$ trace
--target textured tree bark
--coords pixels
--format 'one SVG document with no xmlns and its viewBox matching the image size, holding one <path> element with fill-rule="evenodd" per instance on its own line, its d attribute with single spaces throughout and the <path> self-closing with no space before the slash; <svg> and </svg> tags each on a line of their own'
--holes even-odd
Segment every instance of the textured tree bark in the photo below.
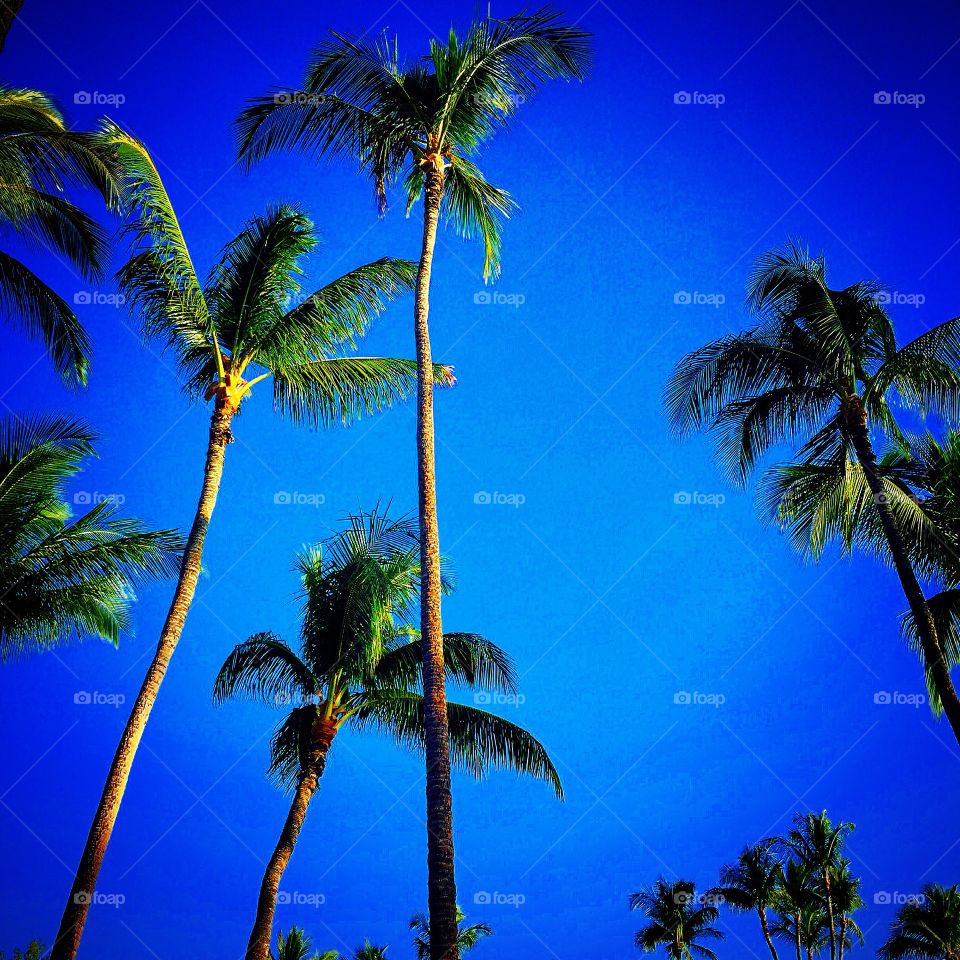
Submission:
<svg viewBox="0 0 960 960">
<path fill-rule="evenodd" d="M 62 918 L 57 938 L 51 950 L 50 960 L 73 960 L 77 951 L 100 870 L 117 816 L 135 755 L 168 665 L 181 636 L 186 616 L 194 596 L 201 568 L 203 544 L 216 501 L 223 469 L 225 447 L 232 439 L 230 424 L 234 411 L 230 404 L 219 403 L 212 414 L 202 488 L 195 517 L 188 537 L 174 594 L 156 650 L 128 719 L 109 771 Z"/>
<path fill-rule="evenodd" d="M 428 168 L 425 187 L 422 248 L 415 293 L 415 331 L 418 371 L 417 435 L 419 512 L 421 544 L 421 634 L 423 669 L 426 773 L 428 892 L 431 960 L 457 960 L 458 955 L 451 786 L 448 719 L 446 705 L 441 600 L 440 554 L 436 494 L 433 400 L 434 378 L 428 320 L 430 279 L 444 177 L 441 158 Z"/>
<path fill-rule="evenodd" d="M 246 951 L 246 960 L 269 960 L 273 922 L 280 881 L 288 864 L 305 818 L 308 806 L 323 773 L 327 753 L 336 733 L 336 726 L 321 718 L 316 721 L 314 727 L 314 748 L 308 764 L 301 774 L 285 823 L 274 851 L 266 867 L 259 894 L 256 917 Z"/>
<path fill-rule="evenodd" d="M 0 0 L 0 52 L 3 52 L 8 34 L 23 5 L 23 0 Z"/>
<path fill-rule="evenodd" d="M 926 598 L 913 570 L 904 542 L 885 497 L 875 455 L 866 425 L 866 414 L 859 396 L 852 394 L 844 400 L 843 411 L 845 424 L 873 498 L 891 553 L 892 559 L 920 636 L 924 663 L 929 671 L 943 708 L 958 744 L 960 744 L 960 703 Z"/>
<path fill-rule="evenodd" d="M 773 960 L 779 960 L 775 946 L 772 940 L 765 907 L 757 907 L 761 927 L 764 938 L 772 956 Z"/>
</svg>

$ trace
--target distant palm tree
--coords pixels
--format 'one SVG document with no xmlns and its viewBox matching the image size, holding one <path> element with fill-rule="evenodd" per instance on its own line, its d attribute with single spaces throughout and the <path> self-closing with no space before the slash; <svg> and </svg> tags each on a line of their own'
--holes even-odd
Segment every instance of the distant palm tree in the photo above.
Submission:
<svg viewBox="0 0 960 960">
<path fill-rule="evenodd" d="M 589 34 L 561 21 L 556 14 L 547 9 L 502 20 L 486 19 L 475 21 L 462 38 L 452 29 L 447 42 L 431 41 L 429 55 L 408 64 L 400 60 L 397 41 L 352 39 L 336 34 L 322 43 L 309 64 L 302 91 L 279 91 L 254 100 L 239 118 L 240 156 L 252 164 L 276 150 L 294 148 L 319 157 L 329 154 L 354 162 L 372 179 L 379 210 L 386 210 L 388 186 L 401 182 L 409 210 L 423 197 L 423 223 L 414 312 L 418 368 L 417 440 L 419 505 L 424 582 L 421 619 L 427 711 L 427 806 L 429 911 L 433 960 L 457 960 L 457 937 L 452 814 L 443 667 L 439 533 L 437 520 L 429 297 L 435 241 L 441 216 L 448 217 L 461 235 L 483 238 L 485 280 L 499 271 L 500 222 L 514 204 L 505 191 L 490 184 L 470 158 L 494 132 L 507 126 L 518 104 L 532 96 L 543 82 L 554 79 L 584 79 L 590 63 Z"/>
<path fill-rule="evenodd" d="M 803 960 L 804 951 L 810 956 L 828 942 L 825 931 L 826 915 L 822 896 L 815 887 L 813 867 L 789 858 L 783 865 L 780 883 L 774 895 L 772 906 L 777 918 L 771 929 L 772 935 L 783 937 L 794 945 L 797 960 Z"/>
<path fill-rule="evenodd" d="M 386 960 L 386 953 L 388 945 L 381 946 L 375 945 L 368 940 L 365 940 L 364 944 L 355 949 L 353 956 L 353 960 Z"/>
<path fill-rule="evenodd" d="M 461 956 L 475 947 L 482 941 L 493 934 L 493 928 L 486 922 L 480 922 L 469 925 L 465 923 L 466 916 L 458 905 L 457 912 L 458 936 L 458 951 Z M 424 912 L 418 912 L 411 919 L 409 925 L 411 930 L 415 932 L 414 945 L 418 960 L 430 960 L 429 918 Z"/>
<path fill-rule="evenodd" d="M 959 744 L 960 740 L 960 699 L 951 679 L 949 663 L 904 540 L 904 532 L 888 500 L 873 440 L 886 436 L 902 442 L 903 435 L 887 402 L 894 392 L 900 404 L 912 409 L 953 414 L 960 408 L 960 321 L 951 319 L 899 348 L 892 322 L 878 298 L 879 286 L 866 280 L 836 291 L 828 286 L 824 260 L 795 245 L 761 256 L 749 287 L 749 303 L 756 316 L 756 325 L 742 333 L 723 337 L 689 354 L 679 362 L 667 388 L 666 401 L 673 427 L 682 436 L 697 428 L 709 428 L 716 433 L 720 459 L 737 481 L 743 482 L 770 448 L 785 441 L 802 443 L 792 470 L 814 476 L 825 468 L 835 476 L 837 464 L 854 458 L 860 467 L 892 561 L 916 624 L 925 665 Z M 828 531 L 817 521 L 808 548 L 818 557 Z M 780 516 L 787 527 L 792 521 L 792 503 L 785 501 Z"/>
<path fill-rule="evenodd" d="M 12 956 L 12 960 L 41 960 L 45 952 L 45 948 L 40 941 L 35 939 L 29 943 L 26 949 L 22 951 L 18 948 L 14 949 Z M 5 954 L 0 950 L 0 960 L 5 960 Z"/>
<path fill-rule="evenodd" d="M 761 843 L 744 848 L 736 862 L 721 867 L 720 884 L 710 891 L 710 895 L 737 911 L 757 913 L 763 936 L 773 960 L 779 960 L 771 935 L 767 912 L 774 902 L 782 877 L 782 868 L 778 859 L 770 849 L 769 843 Z"/>
<path fill-rule="evenodd" d="M 845 868 L 846 863 L 842 855 L 846 835 L 854 829 L 854 824 L 842 822 L 835 824 L 828 818 L 825 810 L 819 813 L 798 814 L 794 821 L 794 828 L 779 841 L 809 870 L 810 878 L 820 884 L 827 921 L 827 931 L 831 960 L 837 960 L 836 915 L 833 890 L 834 876 Z"/>
<path fill-rule="evenodd" d="M 94 635 L 118 644 L 121 631 L 130 629 L 129 611 L 136 581 L 175 574 L 182 542 L 176 531 L 149 531 L 136 520 L 119 518 L 115 502 L 100 502 L 75 518 L 64 496 L 66 483 L 76 474 L 85 458 L 95 455 L 93 434 L 84 423 L 57 418 L 27 418 L 16 416 L 0 420 L 0 658 L 4 659 L 50 648 L 71 640 Z"/>
<path fill-rule="evenodd" d="M 919 897 L 901 907 L 891 928 L 890 935 L 879 951 L 880 960 L 960 960 L 960 892 L 957 885 L 947 887 L 936 884 L 929 884 L 923 887 Z"/>
<path fill-rule="evenodd" d="M 286 936 L 280 930 L 277 940 L 277 948 L 275 960 L 321 960 L 319 954 L 314 950 L 311 956 L 312 942 L 302 928 L 294 926 L 288 932 Z"/>
<path fill-rule="evenodd" d="M 91 216 L 65 198 L 65 186 L 94 187 L 110 205 L 116 200 L 116 171 L 100 151 L 95 134 L 69 131 L 60 110 L 45 92 L 0 85 L 0 223 L 7 232 L 39 245 L 71 266 L 85 280 L 94 281 L 101 278 L 109 257 L 108 234 Z M 0 252 L 0 308 L 8 320 L 21 326 L 28 335 L 41 341 L 62 380 L 73 385 L 86 383 L 91 349 L 89 338 L 72 306 L 18 259 L 5 252 Z"/>
<path fill-rule="evenodd" d="M 112 125 L 103 133 L 103 143 L 121 162 L 127 181 L 124 202 L 134 253 L 120 273 L 120 284 L 132 308 L 140 312 L 144 334 L 172 351 L 189 397 L 213 403 L 200 499 L 188 539 L 179 578 L 161 636 L 113 760 L 62 919 L 50 960 L 73 960 L 80 938 L 97 878 L 138 745 L 182 630 L 199 579 L 203 546 L 219 490 L 226 446 L 232 441 L 231 421 L 257 384 L 271 381 L 274 409 L 296 421 L 325 426 L 338 421 L 346 423 L 407 396 L 415 384 L 416 364 L 409 360 L 345 355 L 392 298 L 410 289 L 415 269 L 409 262 L 384 259 L 359 267 L 299 300 L 301 262 L 318 242 L 308 217 L 290 206 L 279 206 L 251 219 L 223 250 L 205 286 L 201 286 L 169 197 L 145 146 Z M 449 382 L 449 370 L 439 367 L 434 370 L 437 382 Z"/>
<path fill-rule="evenodd" d="M 300 655 L 273 634 L 260 632 L 236 647 L 222 666 L 213 689 L 215 702 L 243 695 L 271 704 L 296 704 L 278 727 L 272 742 L 270 773 L 281 786 L 293 790 L 293 800 L 278 842 L 264 875 L 245 960 L 266 960 L 280 881 L 300 832 L 311 799 L 324 772 L 329 749 L 342 727 L 378 728 L 394 736 L 401 745 L 422 749 L 424 736 L 424 700 L 422 694 L 419 632 L 407 625 L 420 585 L 419 552 L 414 523 L 374 511 L 349 518 L 348 530 L 298 557 L 303 593 Z M 449 751 L 454 761 L 479 777 L 491 767 L 504 766 L 548 781 L 562 797 L 558 774 L 542 746 L 525 730 L 493 714 L 466 705 L 449 703 Z M 446 640 L 446 670 L 453 682 L 516 693 L 516 678 L 507 654 L 488 641 L 473 634 L 448 634 Z"/>
<path fill-rule="evenodd" d="M 681 880 L 670 883 L 660 877 L 653 887 L 630 895 L 629 904 L 631 910 L 640 910 L 649 922 L 635 934 L 635 944 L 649 953 L 662 946 L 671 960 L 691 960 L 696 957 L 706 960 L 717 960 L 716 953 L 699 941 L 723 939 L 723 933 L 714 926 L 719 916 L 719 910 L 711 903 L 702 903 L 692 882 Z"/>
<path fill-rule="evenodd" d="M 836 914 L 838 960 L 842 960 L 846 949 L 856 943 L 863 946 L 864 940 L 862 931 L 853 917 L 854 912 L 862 908 L 864 904 L 860 894 L 860 880 L 851 873 L 849 860 L 845 858 L 833 869 L 831 893 Z"/>
</svg>

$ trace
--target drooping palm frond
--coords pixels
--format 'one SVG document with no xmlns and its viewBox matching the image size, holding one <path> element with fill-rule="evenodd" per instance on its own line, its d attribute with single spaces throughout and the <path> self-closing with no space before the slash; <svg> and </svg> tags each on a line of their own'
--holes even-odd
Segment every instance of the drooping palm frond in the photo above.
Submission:
<svg viewBox="0 0 960 960">
<path fill-rule="evenodd" d="M 891 928 L 888 938 L 879 951 L 880 960 L 954 960 L 960 953 L 960 892 L 956 885 L 948 887 L 937 884 L 926 884 L 919 895 L 901 907 Z"/>
<path fill-rule="evenodd" d="M 213 696 L 215 703 L 222 704 L 226 699 L 240 697 L 255 699 L 270 705 L 281 706 L 307 699 L 318 691 L 319 681 L 293 650 L 274 634 L 263 632 L 254 635 L 235 647 L 220 669 L 215 682 Z"/>
</svg>

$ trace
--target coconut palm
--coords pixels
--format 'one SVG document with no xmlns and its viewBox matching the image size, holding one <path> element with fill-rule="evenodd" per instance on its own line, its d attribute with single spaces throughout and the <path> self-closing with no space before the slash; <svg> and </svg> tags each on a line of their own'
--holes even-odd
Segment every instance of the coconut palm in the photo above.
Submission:
<svg viewBox="0 0 960 960">
<path fill-rule="evenodd" d="M 774 902 L 782 877 L 782 867 L 776 855 L 771 851 L 769 842 L 745 847 L 736 861 L 721 868 L 719 885 L 709 892 L 712 896 L 736 911 L 743 912 L 755 912 L 759 920 L 763 936 L 773 960 L 779 960 L 771 935 L 767 912 Z"/>
<path fill-rule="evenodd" d="M 25 950 L 21 951 L 19 948 L 15 948 L 12 955 L 12 960 L 41 960 L 45 952 L 45 948 L 40 941 L 35 939 L 29 943 Z M 5 954 L 0 950 L 0 960 L 5 960 Z"/>
<path fill-rule="evenodd" d="M 860 880 L 851 873 L 849 860 L 843 858 L 838 866 L 834 868 L 831 889 L 831 893 L 836 914 L 838 960 L 843 960 L 845 951 L 855 943 L 863 945 L 864 939 L 861 929 L 853 918 L 853 913 L 864 906 L 860 893 Z"/>
<path fill-rule="evenodd" d="M 285 936 L 281 930 L 278 934 L 276 955 L 275 960 L 322 960 L 317 951 L 311 954 L 312 944 L 310 939 L 301 928 L 293 926 Z M 332 960 L 326 953 L 327 960 Z M 271 960 L 275 959 L 271 955 Z"/>
<path fill-rule="evenodd" d="M 296 704 L 278 726 L 271 745 L 270 776 L 294 794 L 289 812 L 263 877 L 254 925 L 248 943 L 245 960 L 266 960 L 277 894 L 312 797 L 324 772 L 330 748 L 340 730 L 348 726 L 363 731 L 373 728 L 389 733 L 403 746 L 423 749 L 424 721 L 419 632 L 407 624 L 420 588 L 419 548 L 412 521 L 391 519 L 382 511 L 351 516 L 346 531 L 297 557 L 303 596 L 300 654 L 271 633 L 259 633 L 237 646 L 222 666 L 213 689 L 215 702 L 242 695 L 272 704 Z M 449 750 L 453 761 L 479 777 L 492 767 L 505 767 L 549 781 L 561 797 L 559 777 L 543 747 L 527 732 L 501 718 L 471 706 L 449 702 Z M 452 682 L 516 693 L 516 678 L 508 655 L 480 636 L 459 633 L 445 636 L 446 670 Z"/>
<path fill-rule="evenodd" d="M 438 223 L 446 217 L 462 236 L 480 236 L 484 246 L 484 279 L 497 275 L 500 263 L 500 225 L 514 204 L 506 191 L 489 183 L 471 157 L 494 132 L 508 125 L 517 105 L 534 94 L 541 83 L 553 79 L 584 79 L 591 59 L 588 34 L 565 23 L 547 9 L 502 20 L 485 19 L 473 23 L 463 37 L 451 30 L 447 43 L 431 41 L 429 56 L 407 64 L 400 60 L 397 42 L 351 39 L 335 33 L 321 44 L 308 66 L 302 90 L 276 91 L 252 101 L 239 118 L 240 156 L 251 164 L 280 149 L 298 149 L 319 158 L 327 155 L 345 157 L 371 178 L 380 213 L 386 210 L 388 187 L 401 182 L 408 212 L 423 197 L 423 223 L 414 308 L 414 325 L 418 365 L 417 439 L 419 506 L 424 581 L 421 618 L 427 710 L 427 780 L 428 892 L 433 960 L 456 960 L 456 899 L 449 761 L 447 751 L 441 609 L 440 555 L 436 494 L 433 402 L 430 377 L 432 351 L 429 328 L 429 293 Z"/>
<path fill-rule="evenodd" d="M 817 892 L 822 898 L 826 916 L 826 930 L 829 943 L 831 960 L 837 960 L 837 913 L 834 900 L 833 886 L 835 875 L 844 873 L 847 864 L 842 855 L 845 838 L 854 828 L 854 824 L 843 822 L 832 824 L 825 811 L 817 813 L 798 814 L 794 821 L 794 827 L 783 837 L 778 842 L 806 867 L 809 881 L 818 887 Z M 855 894 L 855 890 L 845 894 L 849 898 Z"/>
<path fill-rule="evenodd" d="M 411 360 L 345 355 L 389 300 L 409 289 L 415 268 L 409 262 L 384 259 L 363 265 L 300 299 L 301 262 L 318 242 L 307 216 L 291 206 L 278 206 L 251 219 L 225 247 L 202 287 L 169 198 L 148 152 L 142 144 L 115 126 L 107 126 L 102 139 L 120 160 L 128 180 L 124 200 L 133 246 L 132 256 L 120 273 L 120 285 L 133 309 L 139 312 L 145 335 L 170 349 L 189 397 L 209 401 L 212 409 L 201 491 L 174 596 L 156 649 L 113 760 L 64 913 L 51 960 L 73 960 L 77 947 L 93 891 L 139 742 L 184 625 L 200 573 L 203 546 L 219 490 L 226 446 L 232 441 L 231 422 L 256 385 L 271 381 L 274 409 L 297 422 L 320 426 L 349 421 L 387 406 L 412 392 L 417 369 Z M 437 383 L 449 381 L 448 368 L 435 368 Z"/>
<path fill-rule="evenodd" d="M 386 953 L 388 945 L 379 946 L 374 944 L 367 939 L 364 943 L 355 950 L 352 956 L 352 960 L 386 960 Z"/>
<path fill-rule="evenodd" d="M 893 565 L 916 623 L 924 661 L 956 738 L 960 744 L 960 701 L 951 679 L 949 665 L 904 539 L 903 521 L 888 502 L 874 442 L 888 437 L 899 443 L 904 439 L 887 402 L 893 392 L 906 409 L 955 415 L 960 394 L 960 320 L 947 321 L 899 348 L 892 322 L 878 298 L 879 286 L 866 280 L 836 291 L 827 285 L 825 262 L 795 244 L 761 257 L 750 283 L 748 300 L 756 321 L 746 332 L 723 337 L 689 354 L 678 364 L 667 388 L 666 401 L 673 427 L 682 437 L 696 428 L 709 428 L 716 436 L 720 460 L 738 482 L 744 482 L 770 448 L 784 442 L 801 444 L 793 468 L 813 473 L 854 458 L 860 467 Z M 813 525 L 813 553 L 820 553 L 826 532 L 819 520 Z"/>
<path fill-rule="evenodd" d="M 457 913 L 458 935 L 458 951 L 461 956 L 476 947 L 480 942 L 493 934 L 493 929 L 487 922 L 481 922 L 470 924 L 465 923 L 466 916 L 458 904 Z M 430 960 L 429 918 L 424 912 L 418 912 L 411 919 L 409 925 L 410 929 L 415 932 L 414 945 L 418 960 Z"/>
<path fill-rule="evenodd" d="M 182 542 L 175 531 L 150 531 L 135 520 L 119 517 L 116 503 L 104 500 L 75 518 L 65 498 L 65 487 L 88 457 L 95 455 L 93 432 L 83 423 L 61 418 L 12 416 L 0 421 L 0 658 L 4 659 L 51 648 L 74 639 L 96 636 L 117 644 L 122 631 L 130 629 L 130 608 L 137 581 L 168 576 L 176 571 Z"/>
<path fill-rule="evenodd" d="M 649 922 L 635 934 L 635 944 L 648 953 L 663 945 L 670 960 L 691 960 L 695 956 L 704 960 L 717 960 L 716 953 L 700 941 L 721 940 L 725 936 L 715 925 L 720 913 L 715 904 L 700 902 L 693 882 L 681 880 L 670 883 L 660 877 L 652 887 L 629 895 L 630 910 L 640 910 Z"/>
<path fill-rule="evenodd" d="M 84 280 L 94 281 L 101 278 L 110 254 L 107 235 L 91 216 L 65 198 L 66 187 L 93 187 L 111 204 L 115 199 L 116 173 L 108 158 L 104 157 L 93 134 L 67 130 L 61 111 L 45 92 L 0 85 L 0 225 L 27 243 L 40 246 L 65 262 Z M 90 341 L 72 306 L 16 257 L 0 251 L 0 310 L 32 338 L 40 341 L 64 382 L 74 385 L 86 383 L 91 349 Z"/>
<path fill-rule="evenodd" d="M 960 960 L 960 892 L 957 885 L 947 887 L 936 884 L 929 884 L 922 887 L 921 895 L 907 903 L 899 909 L 888 938 L 878 952 L 882 960 Z"/>
</svg>

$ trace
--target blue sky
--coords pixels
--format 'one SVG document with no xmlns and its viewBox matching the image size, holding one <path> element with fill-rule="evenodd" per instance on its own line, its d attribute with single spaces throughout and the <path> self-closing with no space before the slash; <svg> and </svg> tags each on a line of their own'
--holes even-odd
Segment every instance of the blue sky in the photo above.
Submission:
<svg viewBox="0 0 960 960">
<path fill-rule="evenodd" d="M 485 956 L 628 958 L 637 921 L 625 898 L 661 873 L 708 884 L 745 843 L 785 828 L 796 809 L 822 809 L 859 825 L 850 846 L 868 904 L 860 920 L 872 953 L 894 912 L 876 900 L 960 875 L 960 826 L 946 813 L 960 788 L 959 750 L 925 707 L 874 703 L 877 692 L 922 693 L 918 666 L 897 635 L 903 601 L 893 576 L 862 557 L 804 565 L 781 536 L 759 522 L 753 496 L 722 479 L 702 437 L 678 447 L 664 425 L 659 398 L 672 364 L 688 349 L 743 324 L 743 289 L 753 257 L 793 235 L 826 252 L 834 286 L 877 276 L 896 294 L 892 311 L 905 339 L 955 314 L 960 117 L 956 110 L 960 15 L 952 4 L 782 3 L 628 5 L 572 3 L 569 14 L 596 34 L 596 72 L 586 85 L 548 87 L 486 151 L 483 168 L 522 205 L 506 231 L 501 303 L 480 304 L 482 252 L 444 233 L 438 249 L 432 307 L 435 355 L 456 365 L 459 386 L 437 397 L 441 535 L 458 571 L 459 591 L 445 605 L 445 627 L 484 633 L 516 656 L 525 702 L 500 708 L 547 744 L 564 778 L 568 801 L 558 805 L 547 786 L 498 773 L 484 783 L 455 780 L 459 896 L 470 917 L 495 926 Z M 253 705 L 210 706 L 212 677 L 234 643 L 259 629 L 295 636 L 293 553 L 332 531 L 343 513 L 385 498 L 402 512 L 415 506 L 414 418 L 410 408 L 318 435 L 276 420 L 262 390 L 237 420 L 196 603 L 141 748 L 99 885 L 125 902 L 92 908 L 83 947 L 85 957 L 176 957 L 188 943 L 224 960 L 242 956 L 263 867 L 286 813 L 286 800 L 264 779 L 272 714 Z M 246 97 L 297 80 L 310 49 L 329 27 L 350 33 L 388 29 L 411 56 L 473 8 L 439 3 L 288 4 L 269 10 L 249 0 L 97 5 L 96 12 L 29 0 L 4 52 L 4 82 L 50 90 L 79 127 L 107 112 L 152 147 L 201 270 L 245 218 L 282 199 L 308 208 L 326 241 L 308 273 L 318 284 L 378 255 L 417 256 L 419 224 L 397 208 L 377 222 L 369 187 L 346 168 L 277 157 L 247 175 L 235 167 L 230 123 Z M 96 642 L 6 666 L 0 673 L 0 721 L 6 734 L 0 798 L 0 855 L 7 868 L 0 947 L 52 938 L 125 710 L 73 702 L 80 690 L 133 699 L 165 612 L 169 584 L 146 589 L 120 650 Z M 0 399 L 6 412 L 62 410 L 86 416 L 101 432 L 100 457 L 75 482 L 76 493 L 122 495 L 126 510 L 158 526 L 188 526 L 198 493 L 208 412 L 185 402 L 168 362 L 138 340 L 135 321 L 64 268 L 32 258 L 64 294 L 97 293 L 82 311 L 97 345 L 89 390 L 69 396 L 34 347 L 7 331 L 0 361 Z M 426 899 L 421 763 L 379 737 L 338 739 L 282 889 L 314 901 L 278 907 L 279 925 L 302 924 L 321 948 L 348 949 L 367 936 L 410 958 L 406 920 Z M 413 355 L 410 300 L 391 307 L 368 342 L 369 352 Z M 763 944 L 752 923 L 729 922 L 721 956 L 762 957 Z M 277 492 L 312 494 L 321 506 L 276 505 Z M 722 705 L 675 704 L 680 691 L 723 697 Z M 674 502 L 681 492 L 712 495 L 713 505 Z M 474 502 L 479 492 L 513 495 L 514 504 Z M 474 903 L 482 892 L 506 894 L 510 903 Z M 80 92 L 108 105 L 74 103 Z"/>
</svg>

